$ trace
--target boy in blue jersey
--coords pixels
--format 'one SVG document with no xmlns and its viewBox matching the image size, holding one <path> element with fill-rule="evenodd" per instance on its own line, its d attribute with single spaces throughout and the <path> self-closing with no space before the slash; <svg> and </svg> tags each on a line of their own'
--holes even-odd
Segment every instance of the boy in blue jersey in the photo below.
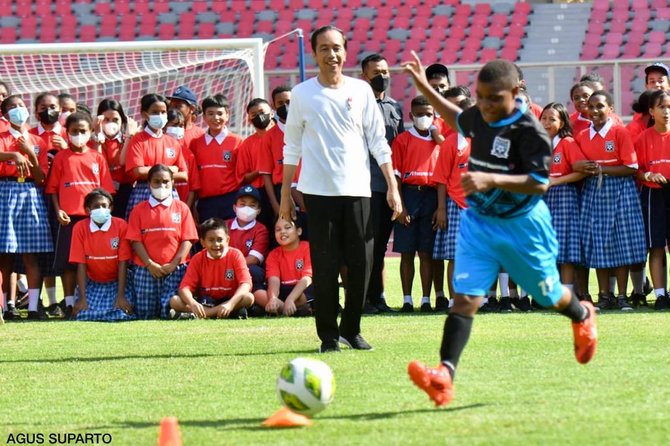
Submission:
<svg viewBox="0 0 670 446">
<path fill-rule="evenodd" d="M 403 64 L 406 71 L 411 74 L 420 93 L 426 96 L 448 125 L 465 136 L 472 138 L 469 171 L 461 179 L 469 208 L 463 212 L 457 240 L 454 285 L 457 295 L 445 323 L 440 354 L 441 364 L 432 369 L 417 361 L 409 362 L 408 372 L 413 382 L 439 406 L 448 404 L 453 396 L 453 378 L 458 361 L 470 335 L 474 316 L 484 296 L 502 268 L 543 306 L 551 308 L 572 319 L 575 355 L 579 363 L 586 364 L 595 355 L 597 336 L 594 306 L 588 302 L 580 302 L 560 281 L 556 263 L 558 247 L 549 212 L 541 196 L 547 190 L 552 143 L 536 118 L 514 102 L 519 91 L 517 71 L 512 63 L 500 59 L 487 63 L 478 74 L 476 106 L 463 111 L 433 91 L 426 79 L 419 59 L 413 52 L 414 60 Z"/>
</svg>

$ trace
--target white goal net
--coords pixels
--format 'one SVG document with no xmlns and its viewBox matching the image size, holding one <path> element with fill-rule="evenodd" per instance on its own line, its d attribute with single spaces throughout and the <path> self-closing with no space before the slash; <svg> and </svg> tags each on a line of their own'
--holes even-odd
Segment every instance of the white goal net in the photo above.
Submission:
<svg viewBox="0 0 670 446">
<path fill-rule="evenodd" d="M 254 97 L 264 97 L 263 56 L 262 39 L 249 38 L 245 39 L 81 43 L 0 45 L 0 79 L 10 85 L 12 93 L 23 95 L 25 101 L 32 101 L 37 94 L 44 92 L 71 94 L 77 101 L 86 104 L 94 115 L 100 100 L 107 98 L 117 99 L 122 105 L 128 116 L 140 120 L 140 99 L 146 93 L 156 93 L 169 96 L 181 85 L 187 85 L 197 95 L 199 103 L 207 95 L 220 94 L 226 96 L 231 106 L 230 128 L 237 133 L 248 134 L 248 127 L 245 120 L 246 104 Z"/>
</svg>

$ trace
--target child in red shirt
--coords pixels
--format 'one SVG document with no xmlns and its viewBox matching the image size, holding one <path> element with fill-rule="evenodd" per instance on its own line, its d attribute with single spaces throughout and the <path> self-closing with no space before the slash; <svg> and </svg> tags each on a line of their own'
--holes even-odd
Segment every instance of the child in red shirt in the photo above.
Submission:
<svg viewBox="0 0 670 446">
<path fill-rule="evenodd" d="M 197 97 L 193 91 L 185 85 L 182 85 L 177 88 L 171 96 L 168 96 L 170 109 L 180 112 L 184 118 L 184 126 L 179 139 L 183 139 L 185 149 L 190 147 L 191 142 L 205 133 L 205 130 L 195 124 L 197 110 L 198 108 L 197 101 Z"/>
<path fill-rule="evenodd" d="M 135 301 L 135 313 L 139 319 L 147 319 L 159 317 L 168 318 L 169 300 L 176 294 L 186 269 L 186 262 L 193 242 L 198 238 L 196 228 L 191 213 L 185 203 L 173 198 L 173 171 L 167 166 L 159 164 L 152 167 L 147 174 L 151 197 L 147 200 L 140 203 L 131 211 L 127 235 L 127 239 L 131 242 L 134 252 L 132 261 L 134 265 L 133 282 Z"/>
<path fill-rule="evenodd" d="M 215 217 L 226 220 L 234 217 L 233 205 L 239 185 L 236 174 L 237 151 L 243 140 L 240 136 L 230 132 L 226 125 L 229 119 L 229 103 L 223 95 L 215 95 L 203 99 L 202 106 L 205 122 L 209 127 L 206 133 L 192 142 L 190 148 L 195 157 L 200 177 L 201 188 L 198 192 L 198 202 L 196 207 L 200 221 Z"/>
<path fill-rule="evenodd" d="M 276 241 L 279 247 L 271 251 L 266 262 L 267 291 L 258 289 L 255 293 L 257 305 L 270 314 L 282 314 L 288 316 L 303 316 L 311 314 L 312 290 L 312 270 L 309 243 L 300 240 L 301 230 L 294 222 L 279 218 L 274 227 Z"/>
<path fill-rule="evenodd" d="M 48 166 L 50 167 L 55 156 L 59 151 L 68 148 L 67 132 L 64 126 L 65 122 L 60 123 L 59 119 L 61 108 L 59 102 L 58 97 L 51 93 L 42 93 L 36 97 L 34 103 L 36 116 L 39 120 L 38 125 L 30 130 L 31 133 L 40 137 L 44 142 L 46 146 L 46 151 L 41 155 L 48 158 Z"/>
<path fill-rule="evenodd" d="M 55 156 L 44 193 L 51 195 L 54 211 L 59 224 L 55 241 L 54 274 L 62 276 L 67 317 L 71 313 L 74 300 L 76 273 L 77 266 L 69 262 L 72 231 L 75 224 L 86 218 L 86 212 L 83 205 L 86 195 L 99 186 L 111 193 L 115 191 L 105 157 L 88 146 L 92 130 L 92 121 L 89 114 L 78 112 L 68 116 L 65 126 L 69 141 L 69 150 L 62 150 Z"/>
<path fill-rule="evenodd" d="M 247 310 L 254 302 L 254 297 L 251 291 L 251 278 L 242 253 L 237 249 L 228 245 L 229 237 L 226 224 L 222 219 L 213 218 L 204 222 L 200 228 L 200 242 L 205 249 L 196 254 L 191 260 L 179 288 L 177 295 L 170 300 L 171 314 L 172 319 L 190 318 L 194 316 L 198 318 L 247 318 Z"/>
<path fill-rule="evenodd" d="M 185 124 L 185 118 L 179 110 L 172 108 L 168 110 L 168 122 L 163 130 L 167 134 L 173 137 L 182 143 L 182 147 L 184 158 L 188 167 L 188 181 L 181 181 L 175 182 L 175 188 L 181 200 L 185 202 L 190 210 L 195 202 L 196 194 L 200 187 L 199 176 L 197 171 L 197 167 L 194 156 L 186 144 L 184 136 Z"/>
<path fill-rule="evenodd" d="M 73 312 L 77 320 L 94 321 L 123 321 L 133 319 L 133 312 L 127 280 L 127 263 L 131 256 L 130 244 L 126 238 L 127 225 L 125 221 L 111 215 L 112 197 L 106 190 L 98 188 L 90 192 L 85 198 L 84 207 L 89 217 L 74 226 L 70 254 L 70 262 L 77 264 L 77 297 Z"/>
</svg>

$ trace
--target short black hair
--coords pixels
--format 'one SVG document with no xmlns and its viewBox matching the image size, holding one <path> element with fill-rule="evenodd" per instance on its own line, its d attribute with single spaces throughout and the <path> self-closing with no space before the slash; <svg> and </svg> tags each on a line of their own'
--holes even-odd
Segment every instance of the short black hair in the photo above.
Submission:
<svg viewBox="0 0 670 446">
<path fill-rule="evenodd" d="M 58 100 L 59 98 L 58 96 L 52 93 L 48 92 L 44 92 L 35 97 L 34 104 L 35 109 L 37 109 L 38 105 L 46 98 L 48 97 L 52 97 Z"/>
<path fill-rule="evenodd" d="M 150 182 L 153 176 L 154 175 L 160 172 L 167 172 L 172 180 L 174 177 L 172 170 L 167 166 L 164 164 L 157 164 L 153 166 L 152 166 L 147 174 L 147 181 Z"/>
<path fill-rule="evenodd" d="M 367 56 L 363 59 L 361 63 L 361 68 L 364 72 L 366 68 L 369 63 L 385 61 L 387 59 L 380 54 L 378 53 L 374 53 Z"/>
<path fill-rule="evenodd" d="M 224 220 L 219 218 L 214 217 L 206 220 L 198 226 L 199 239 L 204 240 L 206 235 L 209 231 L 223 229 L 227 237 L 229 234 L 228 226 Z"/>
<path fill-rule="evenodd" d="M 203 113 L 206 112 L 207 108 L 213 107 L 214 108 L 224 108 L 228 112 L 230 107 L 228 100 L 224 95 L 220 94 L 214 94 L 216 95 L 209 96 L 203 99 L 201 105 Z"/>
<path fill-rule="evenodd" d="M 572 126 L 569 115 L 567 110 L 563 104 L 559 102 L 551 102 L 545 106 L 540 117 L 546 110 L 551 109 L 555 110 L 559 114 L 559 118 L 564 126 L 558 130 L 557 135 L 561 138 L 573 135 L 573 131 Z"/>
<path fill-rule="evenodd" d="M 106 199 L 109 201 L 110 207 L 113 203 L 113 199 L 112 196 L 109 192 L 104 189 L 100 188 L 96 188 L 89 192 L 86 196 L 84 202 L 84 209 L 89 208 L 95 200 L 101 197 Z"/>
<path fill-rule="evenodd" d="M 186 126 L 185 118 L 184 116 L 179 110 L 170 108 L 167 112 L 167 120 L 168 124 L 176 120 L 180 121 L 182 123 Z"/>
<path fill-rule="evenodd" d="M 292 88 L 287 85 L 281 85 L 274 88 L 271 93 L 272 101 L 274 102 L 275 100 L 275 96 L 282 93 L 287 92 L 291 92 Z"/>
<path fill-rule="evenodd" d="M 59 102 L 63 100 L 71 100 L 75 102 L 76 103 L 75 97 L 68 93 L 61 93 L 57 95 Z"/>
<path fill-rule="evenodd" d="M 347 39 L 345 33 L 339 28 L 333 25 L 327 25 L 321 27 L 317 29 L 311 34 L 310 41 L 312 48 L 312 50 L 315 54 L 316 50 L 317 40 L 318 36 L 326 32 L 331 31 L 336 31 L 340 33 L 343 39 L 343 44 L 345 51 L 347 48 Z"/>
<path fill-rule="evenodd" d="M 470 89 L 467 86 L 459 85 L 450 88 L 445 91 L 443 95 L 445 98 L 449 98 L 461 96 L 465 96 L 468 98 L 472 97 Z"/>
<path fill-rule="evenodd" d="M 76 111 L 78 112 L 73 113 L 68 116 L 66 120 L 65 127 L 66 131 L 69 130 L 70 126 L 80 121 L 84 121 L 87 122 L 91 131 L 93 130 L 93 122 L 90 113 L 86 113 L 81 111 Z"/>
<path fill-rule="evenodd" d="M 632 109 L 635 113 L 639 113 L 645 115 L 649 114 L 649 109 L 652 108 L 652 104 L 650 100 L 654 92 L 653 90 L 646 90 L 634 101 L 632 105 Z"/>
<path fill-rule="evenodd" d="M 23 100 L 21 96 L 16 94 L 14 94 L 5 98 L 0 105 L 0 112 L 1 110 L 3 116 L 7 115 L 9 105 L 11 101 L 17 98 Z"/>
<path fill-rule="evenodd" d="M 519 81 L 517 71 L 513 63 L 502 59 L 498 59 L 486 63 L 479 72 L 478 77 L 478 81 L 484 83 L 499 83 L 503 85 L 505 89 L 513 90 L 514 88 L 518 87 Z"/>
<path fill-rule="evenodd" d="M 92 117 L 91 109 L 90 108 L 86 103 L 80 102 L 76 102 L 76 108 L 77 112 L 80 112 L 85 113 L 91 116 Z"/>
<path fill-rule="evenodd" d="M 461 110 L 466 110 L 476 105 L 476 101 L 472 98 L 468 97 L 461 101 L 457 104 L 460 109 L 461 107 Z"/>
<path fill-rule="evenodd" d="M 590 88 L 591 90 L 595 91 L 595 86 L 592 81 L 588 80 L 584 81 L 581 81 L 573 85 L 570 90 L 570 99 L 572 99 L 574 92 L 577 88 L 584 87 Z"/>
<path fill-rule="evenodd" d="M 411 104 L 411 108 L 423 106 L 431 106 L 430 102 L 428 100 L 425 96 L 421 95 L 419 95 L 412 99 Z"/>
<path fill-rule="evenodd" d="M 594 83 L 599 83 L 603 85 L 604 87 L 605 83 L 605 80 L 598 72 L 594 71 L 593 72 L 585 74 L 580 78 L 580 82 L 586 81 Z"/>
<path fill-rule="evenodd" d="M 590 97 L 591 98 L 595 96 L 601 96 L 605 97 L 606 101 L 609 106 L 613 106 L 614 105 L 614 101 L 613 97 L 611 93 L 605 90 L 598 90 L 593 93 Z"/>
<path fill-rule="evenodd" d="M 657 106 L 664 97 L 670 97 L 670 92 L 669 92 L 665 90 L 652 90 L 650 95 L 649 98 L 649 108 L 653 108 Z"/>
<path fill-rule="evenodd" d="M 246 108 L 247 113 L 249 113 L 250 109 L 261 104 L 265 104 L 269 106 L 270 108 L 270 105 L 268 101 L 262 98 L 253 98 L 248 104 Z"/>
<path fill-rule="evenodd" d="M 167 108 L 168 102 L 165 96 L 159 94 L 153 93 L 144 95 L 141 99 L 141 112 L 148 112 L 149 108 L 155 103 L 159 102 L 163 102 Z"/>
</svg>

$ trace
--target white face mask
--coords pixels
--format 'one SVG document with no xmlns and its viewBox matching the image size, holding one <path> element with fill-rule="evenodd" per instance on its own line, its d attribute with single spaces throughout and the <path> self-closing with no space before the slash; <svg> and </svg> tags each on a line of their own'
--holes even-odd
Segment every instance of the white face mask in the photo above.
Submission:
<svg viewBox="0 0 670 446">
<path fill-rule="evenodd" d="M 166 199 L 172 195 L 172 187 L 168 185 L 163 185 L 165 186 L 155 187 L 157 188 L 151 187 L 151 194 L 156 200 L 161 201 L 165 200 Z"/>
<path fill-rule="evenodd" d="M 148 125 L 153 129 L 157 131 L 163 129 L 167 123 L 167 114 L 155 114 L 153 115 L 149 115 L 148 120 Z"/>
<path fill-rule="evenodd" d="M 166 133 L 176 138 L 177 139 L 183 139 L 184 135 L 184 128 L 180 127 L 176 127 L 170 126 L 165 129 Z"/>
<path fill-rule="evenodd" d="M 85 146 L 88 142 L 90 139 L 90 133 L 86 133 L 84 134 L 80 134 L 72 135 L 68 134 L 70 142 L 73 146 L 80 148 Z"/>
<path fill-rule="evenodd" d="M 97 224 L 101 225 L 107 222 L 111 217 L 111 210 L 107 208 L 98 208 L 91 210 L 90 215 L 91 219 Z"/>
<path fill-rule="evenodd" d="M 120 130 L 120 125 L 115 122 L 108 122 L 103 125 L 103 131 L 105 135 L 109 137 L 113 137 L 117 135 L 118 134 Z"/>
<path fill-rule="evenodd" d="M 14 124 L 16 126 L 22 126 L 27 120 L 30 114 L 26 107 L 19 106 L 9 110 L 7 114 L 7 117 L 10 123 Z"/>
<path fill-rule="evenodd" d="M 419 130 L 424 131 L 429 129 L 433 122 L 433 117 L 431 116 L 423 116 L 419 117 L 413 117 L 413 122 L 415 127 Z"/>
<path fill-rule="evenodd" d="M 236 207 L 235 212 L 238 220 L 246 222 L 250 222 L 255 219 L 258 214 L 258 210 L 252 207 L 248 206 L 242 206 L 240 207 Z"/>
<path fill-rule="evenodd" d="M 61 112 L 59 116 L 58 121 L 62 126 L 65 126 L 67 118 L 70 116 L 71 112 Z"/>
</svg>

